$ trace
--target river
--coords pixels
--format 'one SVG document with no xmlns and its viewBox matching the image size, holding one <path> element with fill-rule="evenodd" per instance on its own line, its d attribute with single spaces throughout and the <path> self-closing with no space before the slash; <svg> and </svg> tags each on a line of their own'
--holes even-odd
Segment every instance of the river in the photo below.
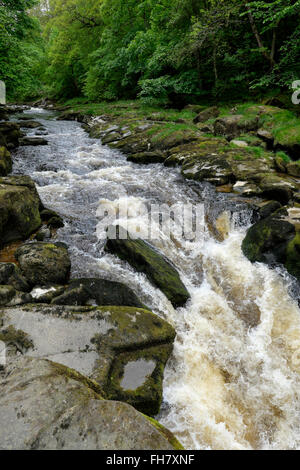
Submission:
<svg viewBox="0 0 300 470">
<path fill-rule="evenodd" d="M 14 174 L 29 174 L 35 181 L 44 205 L 59 212 L 65 218 L 65 227 L 58 231 L 57 239 L 69 244 L 73 277 L 100 277 L 123 282 L 135 290 L 143 302 L 157 314 L 171 323 L 177 332 L 173 355 L 166 367 L 164 385 L 164 402 L 158 419 L 175 434 L 187 449 L 300 449 L 300 313 L 297 301 L 291 296 L 292 280 L 282 269 L 272 270 L 262 264 L 251 264 L 241 253 L 241 243 L 251 219 L 251 212 L 246 206 L 233 204 L 227 195 L 217 194 L 211 186 L 185 182 L 178 170 L 158 165 L 139 166 L 128 162 L 123 154 L 100 144 L 99 140 L 90 139 L 79 123 L 55 120 L 54 112 L 32 109 L 23 114 L 41 122 L 48 132 L 49 146 L 19 148 L 14 155 Z M 104 242 L 96 235 L 105 232 L 106 221 L 96 216 L 99 206 L 113 207 L 128 206 L 130 223 L 148 224 L 148 219 L 143 210 L 153 204 L 173 205 L 179 203 L 204 205 L 210 214 L 224 212 L 221 221 L 224 242 L 217 241 L 204 224 L 202 239 L 194 243 L 180 240 L 178 226 L 168 238 L 161 231 L 152 243 L 174 263 L 192 296 L 186 307 L 175 310 L 165 296 L 142 275 L 117 258 L 104 252 Z"/>
</svg>

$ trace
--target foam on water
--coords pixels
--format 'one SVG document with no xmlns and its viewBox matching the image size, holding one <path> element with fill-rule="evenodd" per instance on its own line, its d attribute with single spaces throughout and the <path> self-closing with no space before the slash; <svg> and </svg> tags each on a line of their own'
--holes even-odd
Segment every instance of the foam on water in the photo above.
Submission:
<svg viewBox="0 0 300 470">
<path fill-rule="evenodd" d="M 102 277 L 123 282 L 135 290 L 144 303 L 175 326 L 177 333 L 173 355 L 166 368 L 164 386 L 164 401 L 159 420 L 176 434 L 186 448 L 195 449 L 295 449 L 300 447 L 300 404 L 299 400 L 300 346 L 300 314 L 297 302 L 289 296 L 292 279 L 282 270 L 271 270 L 263 264 L 251 264 L 242 254 L 241 245 L 249 220 L 249 210 L 239 211 L 230 219 L 230 210 L 220 215 L 217 225 L 221 241 L 213 239 L 206 226 L 202 227 L 202 237 L 194 243 L 181 239 L 181 226 L 171 226 L 171 236 L 167 237 L 159 225 L 155 226 L 155 237 L 151 242 L 174 263 L 191 294 L 191 299 L 185 308 L 175 310 L 165 296 L 148 281 L 145 275 L 138 273 L 126 263 L 103 251 L 104 241 L 98 238 L 96 233 L 104 235 L 109 219 L 99 217 L 99 207 L 106 206 L 112 210 L 123 205 L 129 207 L 129 217 L 121 220 L 130 230 L 139 224 L 141 230 L 148 230 L 149 220 L 146 209 L 152 204 L 172 205 L 178 203 L 207 204 L 211 214 L 218 212 L 218 205 L 224 196 L 218 195 L 209 187 L 187 183 L 176 169 L 165 168 L 161 165 L 138 166 L 127 162 L 125 157 L 118 152 L 102 146 L 99 141 L 88 138 L 77 122 L 56 122 L 51 114 L 38 111 L 38 118 L 49 132 L 47 148 L 20 148 L 15 156 L 14 172 L 32 174 L 44 204 L 65 216 L 66 226 L 58 231 L 58 239 L 69 244 L 74 276 Z"/>
</svg>

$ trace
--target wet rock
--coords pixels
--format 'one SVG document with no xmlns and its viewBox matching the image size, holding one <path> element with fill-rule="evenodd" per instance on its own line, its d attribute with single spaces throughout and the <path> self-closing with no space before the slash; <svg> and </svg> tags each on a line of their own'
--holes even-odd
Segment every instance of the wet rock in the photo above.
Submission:
<svg viewBox="0 0 300 470">
<path fill-rule="evenodd" d="M 245 197 L 247 197 L 260 196 L 262 193 L 261 189 L 256 185 L 254 183 L 243 181 L 237 181 L 233 187 L 233 191 L 238 193 Z"/>
<path fill-rule="evenodd" d="M 270 216 L 260 221 L 250 228 L 242 244 L 242 248 L 243 252 L 252 263 L 257 261 L 269 264 L 280 263 L 284 265 L 290 274 L 300 280 L 300 233 L 296 230 L 295 225 L 288 220 L 287 211 L 281 209 Z"/>
<path fill-rule="evenodd" d="M 161 152 L 141 152 L 143 153 L 139 153 L 131 155 L 126 160 L 131 161 L 135 163 L 142 164 L 146 164 L 163 163 L 166 158 L 166 156 Z"/>
<path fill-rule="evenodd" d="M 118 226 L 116 231 L 123 236 L 116 239 L 109 238 L 106 243 L 105 250 L 116 255 L 120 258 L 128 262 L 139 272 L 143 272 L 149 279 L 156 286 L 163 292 L 173 305 L 176 308 L 185 304 L 190 297 L 188 292 L 181 280 L 177 271 L 166 258 L 153 247 L 141 239 L 132 239 L 130 236 L 122 227 Z"/>
<path fill-rule="evenodd" d="M 35 237 L 36 240 L 39 241 L 44 241 L 46 239 L 50 239 L 51 237 L 51 233 L 50 229 L 45 226 L 43 226 L 38 232 Z"/>
<path fill-rule="evenodd" d="M 7 147 L 1 147 L 0 145 L 0 176 L 5 176 L 12 171 L 12 161 L 10 152 L 5 148 Z"/>
<path fill-rule="evenodd" d="M 34 348 L 34 356 L 38 358 L 49 358 L 68 367 L 75 367 L 81 373 L 96 381 L 110 399 L 121 399 L 131 404 L 144 413 L 151 415 L 158 413 L 162 399 L 162 387 L 164 366 L 172 351 L 172 346 L 175 336 L 175 331 L 170 325 L 149 311 L 132 307 L 74 307 L 47 305 L 37 305 L 6 309 L 2 310 L 2 318 L 3 328 L 10 326 L 17 328 L 29 336 Z M 28 350 L 27 355 L 33 354 Z"/>
<path fill-rule="evenodd" d="M 43 209 L 40 214 L 41 216 L 42 221 L 44 221 L 48 222 L 51 218 L 55 218 L 60 217 L 57 212 L 54 211 L 49 209 Z"/>
<path fill-rule="evenodd" d="M 220 112 L 220 110 L 215 106 L 214 106 L 201 111 L 194 119 L 194 123 L 203 123 L 210 119 L 216 118 L 219 116 Z"/>
<path fill-rule="evenodd" d="M 221 186 L 227 184 L 233 180 L 233 174 L 232 169 L 229 163 L 222 157 L 211 155 L 196 161 L 189 161 L 183 164 L 182 171 L 183 176 L 189 179 L 193 179 L 199 181 L 206 181 L 217 186 Z"/>
<path fill-rule="evenodd" d="M 83 285 L 78 286 L 80 287 L 69 288 L 59 296 L 52 299 L 51 303 L 55 305 L 83 306 L 86 305 L 89 299 L 89 294 Z"/>
<path fill-rule="evenodd" d="M 44 146 L 48 145 L 48 141 L 45 139 L 37 137 L 24 137 L 20 139 L 20 145 L 23 146 Z"/>
<path fill-rule="evenodd" d="M 4 306 L 10 304 L 8 303 L 12 300 L 16 293 L 15 289 L 11 286 L 4 286 L 0 285 L 0 306 Z"/>
<path fill-rule="evenodd" d="M 20 127 L 19 125 L 13 122 L 0 122 L 0 136 L 2 136 L 1 141 L 1 146 L 3 145 L 7 147 L 9 150 L 15 148 L 19 146 L 19 140 L 21 136 Z"/>
<path fill-rule="evenodd" d="M 46 304 L 50 304 L 53 299 L 60 296 L 64 293 L 65 289 L 63 286 L 53 286 L 49 285 L 51 286 L 47 286 L 35 287 L 30 293 L 32 298 L 34 302 L 39 303 Z"/>
<path fill-rule="evenodd" d="M 270 216 L 276 211 L 281 208 L 281 204 L 277 201 L 269 201 L 261 207 L 259 211 L 259 215 L 261 219 L 264 219 Z"/>
<path fill-rule="evenodd" d="M 54 216 L 56 217 L 52 217 L 48 222 L 48 226 L 54 229 L 58 229 L 64 227 L 64 223 L 61 217 L 59 216 Z"/>
<path fill-rule="evenodd" d="M 42 124 L 36 121 L 20 121 L 22 122 L 18 122 L 18 125 L 23 128 L 30 129 L 35 129 L 43 126 L 42 125 Z"/>
<path fill-rule="evenodd" d="M 285 173 L 287 172 L 287 163 L 283 158 L 278 155 L 276 155 L 274 160 L 275 166 L 275 167 L 278 172 Z"/>
<path fill-rule="evenodd" d="M 293 197 L 293 193 L 297 188 L 291 183 L 278 176 L 274 175 L 266 175 L 260 180 L 259 185 L 262 191 L 263 196 L 269 199 L 278 201 L 283 204 L 287 204 L 292 197 Z"/>
<path fill-rule="evenodd" d="M 94 305 L 105 306 L 109 305 L 124 306 L 129 306 L 141 308 L 145 308 L 144 304 L 140 300 L 137 296 L 129 287 L 124 284 L 117 282 L 94 278 L 88 279 L 83 278 L 81 279 L 75 279 L 71 281 L 68 287 L 70 290 L 76 289 L 82 286 L 88 294 L 87 301 L 90 305 Z"/>
<path fill-rule="evenodd" d="M 19 240 L 24 240 L 32 233 L 40 227 L 41 221 L 39 212 L 40 202 L 34 183 L 29 177 L 7 177 L 5 178 L 0 178 L 0 244 L 8 243 Z"/>
<path fill-rule="evenodd" d="M 16 251 L 15 256 L 19 263 L 22 274 L 32 286 L 40 285 L 55 284 L 64 284 L 68 281 L 71 265 L 67 247 L 63 244 L 59 243 L 54 244 L 39 242 L 34 242 L 36 243 L 24 244 Z"/>
<path fill-rule="evenodd" d="M 9 115 L 5 106 L 1 106 L 0 104 L 0 121 L 8 121 L 9 119 Z"/>
<path fill-rule="evenodd" d="M 141 414 L 128 404 L 103 399 L 101 388 L 92 381 L 73 370 L 49 361 L 25 357 L 21 357 L 13 361 L 9 361 L 0 381 L 0 385 L 3 392 L 0 399 L 0 420 L 7 424 L 0 429 L 0 445 L 1 449 L 36 450 L 40 449 L 63 450 L 163 450 L 183 449 L 179 443 L 171 433 L 154 421 Z"/>
<path fill-rule="evenodd" d="M 202 123 L 198 123 L 197 126 L 200 132 L 205 133 L 213 134 L 214 130 L 213 125 L 206 124 Z"/>
<path fill-rule="evenodd" d="M 9 285 L 13 287 L 17 290 L 25 292 L 29 292 L 30 288 L 25 278 L 21 275 L 21 271 L 17 265 L 13 263 L 0 263 L 0 285 Z"/>
</svg>

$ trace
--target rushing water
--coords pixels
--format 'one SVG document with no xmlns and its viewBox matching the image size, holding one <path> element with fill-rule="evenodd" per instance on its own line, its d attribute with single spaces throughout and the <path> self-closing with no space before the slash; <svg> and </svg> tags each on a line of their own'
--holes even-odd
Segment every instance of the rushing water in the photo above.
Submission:
<svg viewBox="0 0 300 470">
<path fill-rule="evenodd" d="M 96 231 L 103 234 L 108 221 L 97 217 L 97 209 L 103 205 L 110 208 L 128 205 L 130 224 L 147 225 L 148 220 L 142 209 L 151 204 L 202 204 L 204 199 L 212 213 L 224 206 L 224 196 L 217 196 L 212 188 L 185 182 L 178 171 L 158 165 L 140 166 L 129 163 L 123 155 L 104 146 L 97 140 L 90 139 L 78 123 L 56 121 L 53 114 L 40 110 L 31 110 L 26 114 L 39 120 L 48 130 L 48 147 L 20 147 L 14 158 L 14 173 L 29 174 L 35 181 L 44 205 L 57 211 L 64 216 L 67 225 L 58 231 L 58 239 L 69 244 L 74 276 L 102 277 L 123 282 L 133 288 L 143 301 L 159 315 L 175 326 L 177 332 L 174 353 L 165 370 L 164 401 L 159 419 L 167 427 L 174 432 L 187 449 L 300 449 L 300 320 L 298 304 L 289 294 L 291 278 L 281 270 L 271 270 L 263 264 L 251 264 L 242 254 L 241 245 L 251 214 L 244 210 L 242 217 L 236 212 L 232 218 L 223 213 L 219 223 L 225 239 L 222 243 L 214 239 L 204 226 L 202 240 L 192 243 L 180 240 L 178 227 L 173 228 L 171 237 L 167 237 L 160 231 L 153 242 L 176 266 L 192 297 L 186 307 L 175 310 L 160 291 L 151 285 L 143 274 L 136 273 L 131 267 L 117 258 L 103 252 L 104 241 L 97 238 Z"/>
</svg>

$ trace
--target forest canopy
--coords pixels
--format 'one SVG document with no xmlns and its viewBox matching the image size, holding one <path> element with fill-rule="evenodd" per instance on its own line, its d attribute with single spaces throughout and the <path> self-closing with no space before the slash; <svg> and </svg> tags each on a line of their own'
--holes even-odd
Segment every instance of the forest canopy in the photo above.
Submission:
<svg viewBox="0 0 300 470">
<path fill-rule="evenodd" d="M 0 79 L 5 79 L 11 98 L 29 97 L 42 93 L 54 98 L 63 100 L 75 97 L 83 97 L 90 100 L 108 100 L 140 98 L 147 102 L 168 103 L 190 102 L 201 99 L 238 99 L 254 94 L 266 94 L 269 90 L 290 88 L 293 81 L 300 78 L 300 0 L 280 0 L 258 1 L 236 0 L 45 0 L 0 0 Z"/>
</svg>

